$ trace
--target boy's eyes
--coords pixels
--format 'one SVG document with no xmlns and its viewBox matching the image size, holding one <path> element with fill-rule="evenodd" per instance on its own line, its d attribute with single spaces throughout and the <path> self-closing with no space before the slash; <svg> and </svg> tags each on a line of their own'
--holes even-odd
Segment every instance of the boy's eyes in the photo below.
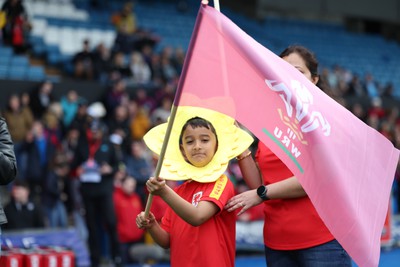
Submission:
<svg viewBox="0 0 400 267">
<path fill-rule="evenodd" d="M 203 138 L 200 140 L 202 143 L 206 143 L 210 141 L 210 139 L 208 138 Z M 194 140 L 189 139 L 191 140 L 186 140 L 185 143 L 189 145 L 194 143 Z"/>
</svg>

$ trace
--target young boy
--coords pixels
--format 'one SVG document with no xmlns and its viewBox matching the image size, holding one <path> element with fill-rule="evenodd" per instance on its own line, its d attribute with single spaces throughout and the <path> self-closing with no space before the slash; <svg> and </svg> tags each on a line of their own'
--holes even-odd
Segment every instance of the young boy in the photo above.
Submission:
<svg viewBox="0 0 400 267">
<path fill-rule="evenodd" d="M 233 184 L 224 173 L 230 159 L 238 155 L 248 147 L 253 140 L 251 136 L 234 125 L 234 120 L 220 113 L 200 108 L 186 107 L 180 107 L 176 117 L 161 171 L 160 177 L 152 177 L 147 181 L 146 186 L 150 193 L 159 196 L 169 205 L 160 225 L 155 219 L 151 211 L 146 219 L 143 211 L 137 216 L 136 221 L 139 228 L 146 228 L 157 243 L 164 248 L 170 248 L 171 266 L 214 267 L 214 266 L 229 267 L 234 267 L 236 214 L 230 214 L 224 210 L 224 206 L 235 193 Z M 154 127 L 145 137 L 146 144 L 158 154 L 160 145 L 155 145 L 155 140 L 162 140 L 165 135 L 165 125 Z M 177 180 L 188 180 L 174 190 L 167 186 L 164 179 Z"/>
</svg>

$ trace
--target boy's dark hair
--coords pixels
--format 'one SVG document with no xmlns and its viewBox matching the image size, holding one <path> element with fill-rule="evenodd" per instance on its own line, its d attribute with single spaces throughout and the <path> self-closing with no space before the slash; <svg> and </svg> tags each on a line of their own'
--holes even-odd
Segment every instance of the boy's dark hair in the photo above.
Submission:
<svg viewBox="0 0 400 267">
<path fill-rule="evenodd" d="M 179 139 L 179 143 L 181 146 L 182 142 L 182 139 L 183 133 L 189 125 L 193 128 L 202 127 L 204 127 L 212 131 L 216 137 L 217 143 L 218 146 L 218 137 L 215 130 L 214 126 L 208 121 L 202 118 L 196 116 L 190 119 L 186 122 L 182 128 Z"/>
</svg>

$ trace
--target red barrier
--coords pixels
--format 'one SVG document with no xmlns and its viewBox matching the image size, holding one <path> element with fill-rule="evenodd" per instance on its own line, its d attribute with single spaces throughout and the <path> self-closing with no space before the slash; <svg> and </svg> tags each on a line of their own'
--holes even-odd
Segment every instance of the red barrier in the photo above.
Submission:
<svg viewBox="0 0 400 267">
<path fill-rule="evenodd" d="M 23 255 L 21 254 L 16 254 L 12 252 L 3 252 L 1 253 L 0 262 L 0 266 L 9 267 L 24 267 L 23 260 Z"/>
<path fill-rule="evenodd" d="M 36 251 L 32 252 L 26 251 L 22 251 L 22 254 L 24 258 L 24 267 L 42 267 L 42 256 L 40 252 Z"/>
<path fill-rule="evenodd" d="M 4 251 L 1 253 L 0 262 L 0 267 L 75 267 L 75 257 L 73 252 L 62 248 L 37 248 L 29 250 L 23 249 L 12 248 Z"/>
</svg>

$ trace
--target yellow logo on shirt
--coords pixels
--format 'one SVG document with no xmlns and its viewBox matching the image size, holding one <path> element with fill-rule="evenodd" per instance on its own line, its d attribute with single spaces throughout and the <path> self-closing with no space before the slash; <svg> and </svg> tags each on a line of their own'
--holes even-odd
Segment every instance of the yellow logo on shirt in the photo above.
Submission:
<svg viewBox="0 0 400 267">
<path fill-rule="evenodd" d="M 220 197 L 225 188 L 228 181 L 228 179 L 226 175 L 221 175 L 221 177 L 216 181 L 213 189 L 210 195 L 211 198 L 214 198 L 218 200 Z"/>
</svg>

